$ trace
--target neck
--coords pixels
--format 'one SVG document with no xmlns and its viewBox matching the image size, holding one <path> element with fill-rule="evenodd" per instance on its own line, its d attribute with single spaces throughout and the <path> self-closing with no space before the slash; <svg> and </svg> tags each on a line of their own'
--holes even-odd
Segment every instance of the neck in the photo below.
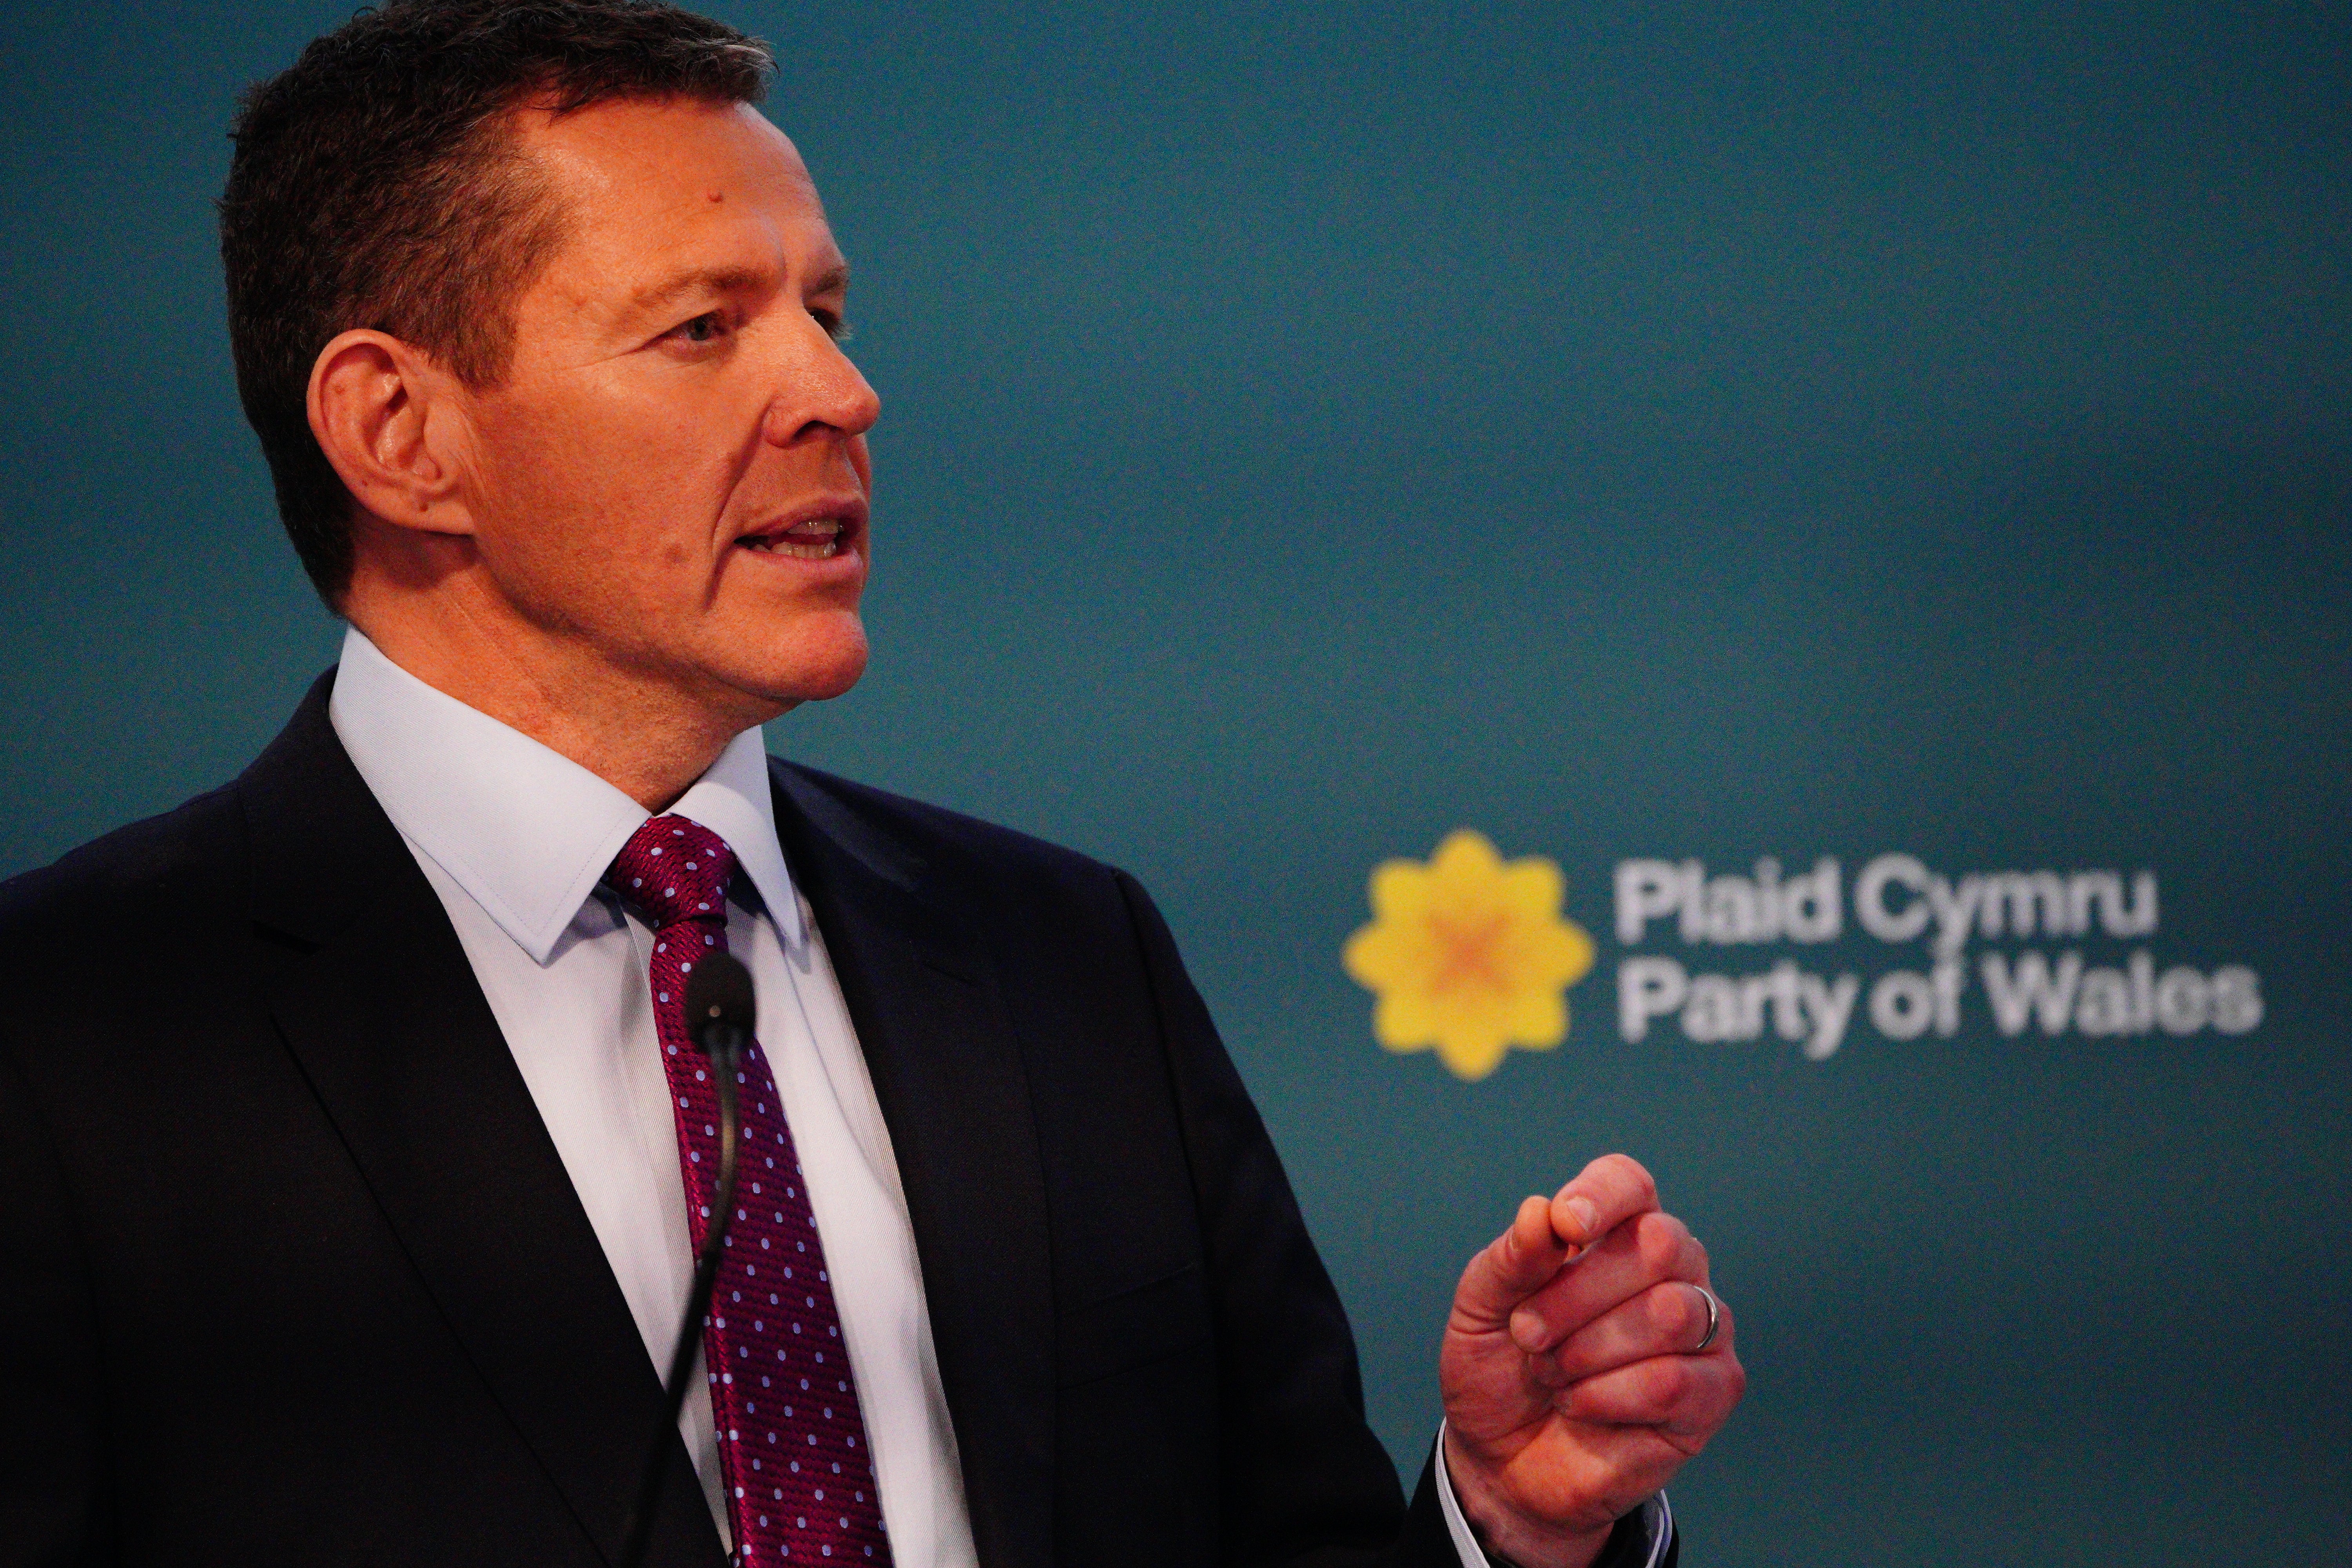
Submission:
<svg viewBox="0 0 2352 1568">
<path fill-rule="evenodd" d="M 342 606 L 345 616 L 395 665 L 442 692 L 546 745 L 619 789 L 655 815 L 667 809 L 707 771 L 736 735 L 764 717 L 703 700 L 658 671 L 621 667 L 583 640 L 536 626 L 466 579 L 444 579 L 430 595 L 399 592 L 358 572 Z"/>
</svg>

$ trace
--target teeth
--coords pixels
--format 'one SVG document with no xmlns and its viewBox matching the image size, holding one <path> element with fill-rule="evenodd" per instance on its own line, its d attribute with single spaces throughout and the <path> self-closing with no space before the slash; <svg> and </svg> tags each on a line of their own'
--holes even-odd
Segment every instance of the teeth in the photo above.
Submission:
<svg viewBox="0 0 2352 1568">
<path fill-rule="evenodd" d="M 814 561 L 828 559 L 839 553 L 841 546 L 836 540 L 844 526 L 839 519 L 821 518 L 800 523 L 781 534 L 747 537 L 741 542 L 748 547 L 770 553 L 782 554 L 792 558 Z"/>
</svg>

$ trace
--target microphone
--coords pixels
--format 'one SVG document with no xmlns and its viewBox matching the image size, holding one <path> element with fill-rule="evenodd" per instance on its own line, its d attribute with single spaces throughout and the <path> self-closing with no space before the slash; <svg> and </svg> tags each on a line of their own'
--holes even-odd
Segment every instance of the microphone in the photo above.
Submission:
<svg viewBox="0 0 2352 1568">
<path fill-rule="evenodd" d="M 737 1070 L 743 1052 L 754 1037 L 756 1005 L 751 973 L 737 958 L 716 952 L 700 960 L 685 991 L 684 1016 L 692 1043 L 712 1062 L 719 1108 L 718 1173 L 711 1222 L 706 1235 L 665 1383 L 665 1417 L 656 1431 L 626 1529 L 618 1568 L 639 1568 L 647 1546 L 669 1449 L 687 1393 L 733 1207 L 740 1140 Z"/>
</svg>

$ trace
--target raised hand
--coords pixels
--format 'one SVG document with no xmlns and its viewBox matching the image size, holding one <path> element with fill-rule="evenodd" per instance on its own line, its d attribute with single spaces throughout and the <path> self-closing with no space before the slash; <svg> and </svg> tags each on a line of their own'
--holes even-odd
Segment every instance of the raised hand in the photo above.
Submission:
<svg viewBox="0 0 2352 1568">
<path fill-rule="evenodd" d="M 1584 1568 L 1603 1547 L 1614 1521 L 1655 1491 L 1720 1428 L 1745 1389 L 1730 1309 L 1711 1294 L 1706 1251 L 1680 1221 L 1660 1210 L 1654 1179 L 1639 1163 L 1617 1153 L 1596 1159 L 1552 1198 L 1527 1198 L 1508 1230 L 1470 1261 L 1458 1286 L 1441 1350 L 1440 1381 L 1446 1416 L 1445 1463 L 1465 1515 L 1488 1547 L 1526 1568 Z"/>
</svg>

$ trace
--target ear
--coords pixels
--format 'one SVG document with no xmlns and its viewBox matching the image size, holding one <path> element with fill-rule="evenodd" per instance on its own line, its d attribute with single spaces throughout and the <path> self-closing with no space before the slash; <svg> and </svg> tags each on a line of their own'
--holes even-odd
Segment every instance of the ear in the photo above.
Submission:
<svg viewBox="0 0 2352 1568">
<path fill-rule="evenodd" d="M 373 329 L 341 333 L 323 349 L 315 363 L 306 395 L 309 424 L 326 456 L 362 510 L 390 524 L 433 533 L 472 534 L 474 528 L 455 459 L 463 418 L 456 378 L 412 345 Z"/>
</svg>

